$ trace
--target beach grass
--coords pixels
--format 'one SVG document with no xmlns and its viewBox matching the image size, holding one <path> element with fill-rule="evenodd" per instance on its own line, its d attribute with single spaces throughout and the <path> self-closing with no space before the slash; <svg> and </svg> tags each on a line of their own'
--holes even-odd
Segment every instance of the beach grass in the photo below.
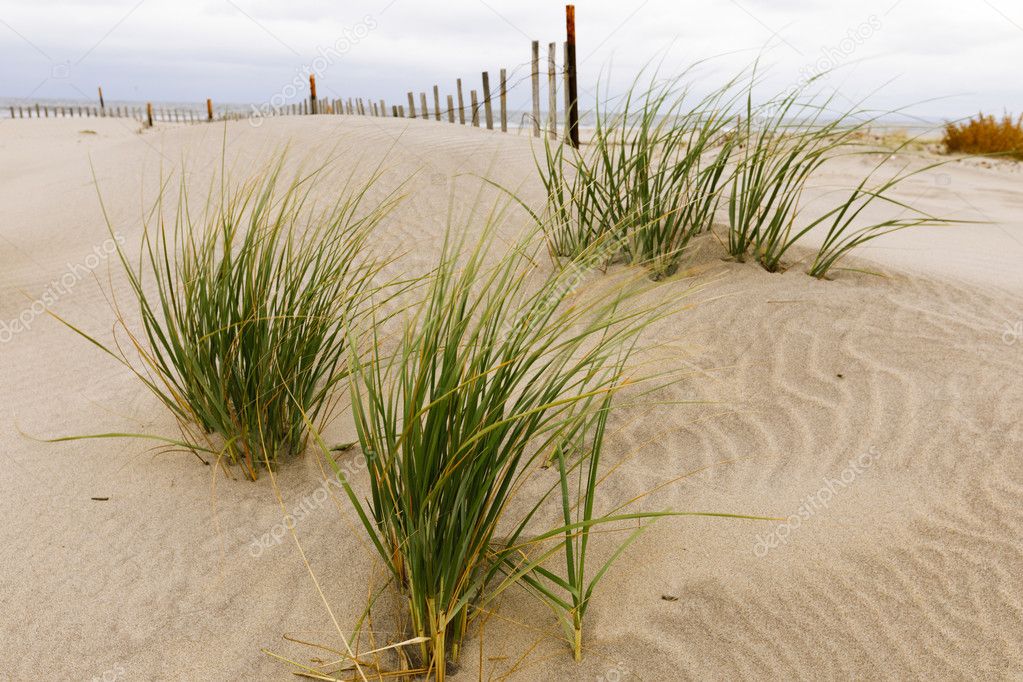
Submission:
<svg viewBox="0 0 1023 682">
<path fill-rule="evenodd" d="M 376 332 L 365 337 L 369 346 L 365 355 L 352 352 L 352 403 L 357 432 L 370 475 L 371 501 L 367 506 L 352 492 L 349 493 L 376 548 L 407 599 L 414 637 L 426 637 L 421 654 L 438 679 L 444 679 L 445 660 L 457 661 L 468 625 L 486 603 L 536 566 L 520 563 L 489 592 L 486 588 L 535 539 L 524 539 L 528 521 L 547 498 L 561 488 L 554 485 L 542 499 L 528 502 L 526 518 L 499 541 L 498 528 L 509 521 L 509 510 L 527 480 L 559 450 L 588 432 L 599 441 L 604 429 L 590 429 L 594 415 L 610 411 L 610 397 L 626 385 L 625 364 L 653 309 L 624 305 L 636 295 L 631 287 L 616 288 L 607 295 L 580 301 L 574 299 L 580 273 L 569 267 L 544 276 L 541 287 L 529 284 L 536 275 L 541 240 L 518 241 L 492 265 L 487 265 L 493 243 L 493 225 L 501 219 L 493 212 L 479 242 L 465 246 L 464 229 L 448 229 L 443 256 L 430 281 L 425 299 L 405 325 L 393 355 L 384 352 Z M 584 526 L 602 521 L 593 517 Z"/>
<path fill-rule="evenodd" d="M 734 80 L 701 96 L 695 95 L 687 80 L 696 64 L 674 78 L 662 79 L 655 74 L 642 86 L 642 73 L 623 96 L 604 103 L 598 86 L 594 133 L 581 151 L 546 141 L 544 158 L 537 165 L 548 199 L 543 218 L 552 252 L 558 257 L 573 258 L 610 233 L 618 249 L 609 258 L 621 255 L 626 261 L 647 267 L 655 280 L 675 273 L 679 259 L 692 237 L 711 228 L 734 145 L 726 133 L 733 121 Z"/>
<path fill-rule="evenodd" d="M 337 387 L 347 376 L 347 330 L 366 312 L 370 297 L 382 288 L 375 282 L 383 261 L 367 256 L 366 241 L 398 198 L 393 194 L 373 205 L 366 196 L 378 174 L 359 184 L 349 174 L 328 204 L 318 206 L 311 195 L 328 171 L 326 164 L 285 178 L 283 153 L 269 166 L 236 185 L 222 168 L 200 212 L 191 211 L 183 173 L 176 205 L 165 216 L 165 206 L 170 200 L 166 182 L 144 225 L 141 247 L 136 257 L 119 245 L 118 254 L 140 322 L 132 325 L 118 308 L 118 328 L 128 339 L 108 346 L 87 335 L 88 339 L 127 366 L 178 419 L 187 447 L 239 466 L 247 477 L 256 480 L 261 468 L 274 466 L 283 458 L 301 452 L 306 443 L 308 420 L 320 427 L 334 415 L 342 392 Z"/>
</svg>

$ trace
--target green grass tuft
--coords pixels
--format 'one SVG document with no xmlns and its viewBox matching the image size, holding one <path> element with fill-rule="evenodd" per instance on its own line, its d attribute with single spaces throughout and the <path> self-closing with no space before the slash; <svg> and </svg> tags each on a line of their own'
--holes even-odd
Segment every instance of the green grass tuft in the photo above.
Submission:
<svg viewBox="0 0 1023 682">
<path fill-rule="evenodd" d="M 248 478 L 257 479 L 261 467 L 270 467 L 305 448 L 307 419 L 319 427 L 332 416 L 338 402 L 337 384 L 347 378 L 347 330 L 367 312 L 370 295 L 380 289 L 374 281 L 383 263 L 366 256 L 366 241 L 396 200 L 394 195 L 366 209 L 367 193 L 378 175 L 359 186 L 349 177 L 332 203 L 317 209 L 311 196 L 326 167 L 282 180 L 284 155 L 271 166 L 235 188 L 223 172 L 200 216 L 192 215 L 183 176 L 170 223 L 164 219 L 165 185 L 145 224 L 139 256 L 133 258 L 122 246 L 117 251 L 137 307 L 139 325 L 131 324 L 118 310 L 119 326 L 130 342 L 111 348 L 87 338 L 129 367 L 178 419 L 187 442 L 194 451 L 212 452 L 241 467 Z"/>
</svg>

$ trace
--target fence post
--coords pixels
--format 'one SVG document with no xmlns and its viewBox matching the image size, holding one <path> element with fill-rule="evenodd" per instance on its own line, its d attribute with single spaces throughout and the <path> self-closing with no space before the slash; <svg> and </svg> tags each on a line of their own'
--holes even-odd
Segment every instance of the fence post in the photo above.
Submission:
<svg viewBox="0 0 1023 682">
<path fill-rule="evenodd" d="M 429 114 L 427 100 L 425 92 L 420 92 L 420 102 L 422 110 L 421 113 L 423 119 L 428 121 L 430 117 Z"/>
<path fill-rule="evenodd" d="M 207 108 L 207 119 L 212 122 L 214 119 L 212 102 L 211 98 L 207 98 L 206 102 Z"/>
<path fill-rule="evenodd" d="M 441 121 L 441 111 L 439 89 L 438 85 L 433 85 L 433 91 L 435 110 L 435 117 L 436 121 Z"/>
<path fill-rule="evenodd" d="M 491 96 L 491 90 L 489 80 L 489 73 L 485 70 L 482 74 L 483 93 L 486 124 L 487 130 L 493 130 L 493 116 Z"/>
<path fill-rule="evenodd" d="M 533 124 L 533 137 L 540 137 L 540 127 L 539 62 L 539 41 L 532 41 L 532 69 L 531 73 L 532 79 L 532 102 Z"/>
<path fill-rule="evenodd" d="M 448 121 L 453 124 L 455 121 L 455 115 L 453 95 L 447 95 Z"/>
<path fill-rule="evenodd" d="M 579 148 L 579 135 L 578 88 L 576 54 L 575 5 L 566 5 L 566 59 L 565 68 L 567 73 L 569 102 L 566 114 L 569 132 L 568 139 L 573 147 Z"/>
<path fill-rule="evenodd" d="M 147 119 L 148 127 L 153 127 L 153 113 L 152 104 L 148 101 L 146 107 L 147 115 Z"/>
<path fill-rule="evenodd" d="M 101 111 L 105 109 L 105 105 L 102 87 L 100 87 L 102 86 L 98 87 L 98 94 L 99 98 L 100 108 Z"/>
<path fill-rule="evenodd" d="M 457 96 L 459 115 L 459 124 L 464 125 L 466 121 L 462 86 L 462 81 L 459 77 L 457 80 Z"/>
<path fill-rule="evenodd" d="M 507 132 L 507 70 L 503 68 L 500 71 L 500 112 L 501 132 Z"/>
<path fill-rule="evenodd" d="M 383 117 L 386 117 L 386 113 L 387 109 L 386 103 L 384 99 L 380 99 L 380 108 L 381 114 L 379 114 Z"/>
<path fill-rule="evenodd" d="M 551 139 L 557 139 L 558 118 L 557 111 L 557 88 L 556 65 L 556 42 L 549 43 L 548 57 L 549 102 L 548 123 L 548 137 Z"/>
<path fill-rule="evenodd" d="M 412 92 L 408 92 L 407 95 L 408 99 L 409 111 L 409 118 L 416 119 L 416 112 L 415 107 L 414 96 Z"/>
<path fill-rule="evenodd" d="M 568 76 L 567 63 L 568 65 L 568 45 L 567 42 L 563 44 L 563 73 L 563 95 L 565 117 L 564 115 L 563 139 L 568 139 L 569 135 L 569 127 L 568 112 L 570 99 L 569 99 Z"/>
<path fill-rule="evenodd" d="M 310 88 L 310 95 L 309 102 L 310 108 L 309 110 L 311 114 L 316 114 L 318 106 L 315 76 L 314 74 L 310 74 L 309 78 Z"/>
<path fill-rule="evenodd" d="M 479 110 L 477 95 L 477 91 L 474 89 L 470 91 L 471 111 L 471 124 L 475 127 L 479 127 Z"/>
</svg>

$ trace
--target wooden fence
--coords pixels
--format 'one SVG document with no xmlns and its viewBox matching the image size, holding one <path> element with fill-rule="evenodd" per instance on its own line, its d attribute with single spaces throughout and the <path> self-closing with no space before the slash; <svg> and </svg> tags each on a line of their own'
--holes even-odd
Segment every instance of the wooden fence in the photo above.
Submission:
<svg viewBox="0 0 1023 682">
<path fill-rule="evenodd" d="M 106 106 L 102 88 L 98 88 L 99 106 L 72 105 L 58 106 L 52 105 L 10 106 L 10 118 L 130 118 L 151 127 L 159 123 L 197 123 L 221 120 L 303 115 L 339 115 L 423 119 L 509 132 L 509 92 L 521 82 L 510 84 L 508 68 L 500 68 L 496 84 L 492 83 L 490 71 L 482 71 L 479 90 L 469 87 L 467 104 L 462 78 L 456 79 L 453 93 L 446 93 L 442 102 L 440 84 L 418 94 L 418 109 L 415 90 L 407 91 L 407 109 L 404 102 L 389 106 L 384 99 L 347 98 L 322 98 L 317 95 L 315 75 L 309 75 L 309 98 L 280 107 L 253 108 L 249 111 L 215 110 L 212 100 L 206 99 L 205 113 L 188 108 L 154 107 L 151 102 L 143 106 Z M 558 43 L 548 43 L 546 53 L 546 120 L 542 120 L 541 81 L 543 76 L 540 41 L 531 41 L 531 59 L 521 65 L 530 67 L 531 108 L 518 127 L 528 129 L 535 138 L 545 133 L 552 139 L 559 138 L 559 119 L 563 126 L 560 137 L 578 147 L 578 117 L 574 5 L 567 5 L 566 10 L 566 40 L 561 47 L 562 69 L 557 68 Z M 559 80 L 564 95 L 559 108 Z"/>
</svg>

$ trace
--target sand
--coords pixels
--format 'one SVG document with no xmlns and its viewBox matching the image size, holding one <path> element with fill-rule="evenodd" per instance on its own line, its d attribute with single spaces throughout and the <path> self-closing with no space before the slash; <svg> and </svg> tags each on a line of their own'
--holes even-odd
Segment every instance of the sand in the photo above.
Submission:
<svg viewBox="0 0 1023 682">
<path fill-rule="evenodd" d="M 992 223 L 926 229 L 889 236 L 864 249 L 849 265 L 885 276 L 846 271 L 824 283 L 806 276 L 797 262 L 784 275 L 721 260 L 721 247 L 706 239 L 690 264 L 699 272 L 663 284 L 666 297 L 687 295 L 698 305 L 656 326 L 652 341 L 672 342 L 672 360 L 691 371 L 662 398 L 706 402 L 652 406 L 616 419 L 607 457 L 633 456 L 601 493 L 605 505 L 690 471 L 703 470 L 644 501 L 644 507 L 786 516 L 787 521 L 666 520 L 654 525 L 608 574 L 588 613 L 585 661 L 574 664 L 549 612 L 524 593 L 509 592 L 487 624 L 482 652 L 474 629 L 455 680 L 883 679 L 994 679 L 1023 677 L 1023 427 L 1019 416 L 1023 398 L 1023 187 L 1014 168 L 956 164 L 914 181 L 903 193 L 937 213 Z M 292 679 L 290 668 L 260 651 L 264 648 L 306 662 L 319 653 L 281 638 L 284 634 L 339 647 L 331 617 L 282 521 L 269 481 L 224 480 L 189 454 L 157 452 L 133 439 L 46 444 L 34 438 L 113 431 L 175 434 L 173 421 L 125 370 L 30 304 L 45 295 L 48 308 L 103 339 L 111 339 L 110 294 L 126 303 L 124 282 L 112 262 L 89 160 L 116 232 L 128 245 L 138 243 L 141 211 L 154 197 L 162 170 L 189 164 L 188 186 L 202 189 L 221 160 L 224 126 L 168 126 L 142 133 L 124 120 L 5 121 L 0 127 L 0 322 L 22 318 L 25 329 L 0 332 L 0 547 L 0 680 Z M 422 273 L 436 257 L 450 198 L 462 209 L 475 199 L 473 175 L 486 175 L 538 200 L 529 139 L 427 122 L 326 117 L 227 123 L 227 160 L 249 171 L 289 141 L 294 155 L 318 158 L 336 144 L 339 169 L 386 160 L 380 195 L 414 172 L 407 200 L 382 228 L 377 246 L 408 252 L 398 268 Z M 322 496 L 320 459 L 311 452 L 281 469 L 277 481 L 289 507 L 307 509 L 295 529 L 328 603 L 343 628 L 355 623 L 380 567 L 351 528 L 352 513 Z M 342 417 L 329 429 L 332 440 L 353 440 L 350 422 Z M 846 163 L 821 178 L 822 188 L 857 171 Z M 386 611 L 373 620 L 382 640 L 394 634 Z M 340 459 L 360 479 L 354 454 Z"/>
</svg>

